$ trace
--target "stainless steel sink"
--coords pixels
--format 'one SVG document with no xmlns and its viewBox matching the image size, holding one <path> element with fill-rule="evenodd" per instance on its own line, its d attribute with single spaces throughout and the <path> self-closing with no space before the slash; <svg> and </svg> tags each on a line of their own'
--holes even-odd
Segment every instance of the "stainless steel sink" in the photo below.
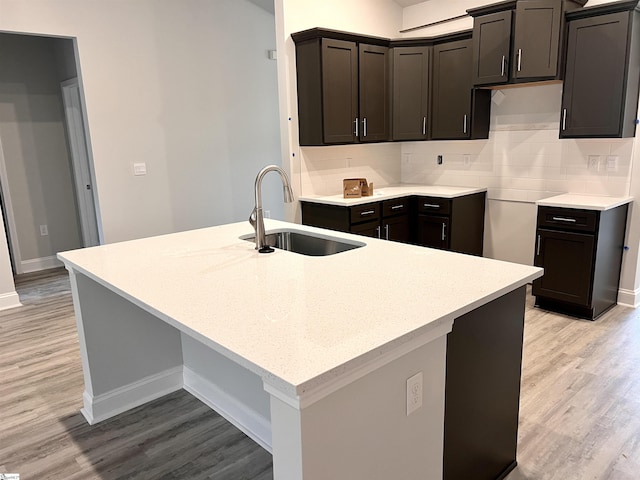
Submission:
<svg viewBox="0 0 640 480">
<path fill-rule="evenodd" d="M 313 256 L 324 256 L 331 255 L 365 246 L 365 243 L 354 241 L 347 241 L 333 237 L 327 236 L 319 236 L 308 232 L 292 230 L 270 231 L 265 236 L 267 245 L 276 248 L 304 255 Z M 240 239 L 255 242 L 255 235 L 248 235 L 240 237 Z"/>
</svg>

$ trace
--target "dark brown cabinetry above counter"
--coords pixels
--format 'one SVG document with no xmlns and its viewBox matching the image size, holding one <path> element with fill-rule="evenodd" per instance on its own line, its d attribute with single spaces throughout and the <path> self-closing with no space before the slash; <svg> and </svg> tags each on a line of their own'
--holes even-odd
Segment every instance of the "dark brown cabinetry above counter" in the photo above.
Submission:
<svg viewBox="0 0 640 480">
<path fill-rule="evenodd" d="M 640 81 L 640 13 L 637 9 L 638 0 L 633 0 L 587 8 L 567 14 L 568 26 L 568 37 L 566 70 L 562 101 L 560 138 L 624 137 L 633 137 L 635 133 Z"/>
<path fill-rule="evenodd" d="M 536 305 L 545 308 L 589 319 L 594 319 L 616 304 L 624 243 L 628 203 L 618 207 L 603 211 L 550 207 L 538 207 L 536 248 L 534 264 L 545 269 L 544 276 L 534 281 L 532 292 L 536 297 Z"/>
<path fill-rule="evenodd" d="M 565 12 L 580 8 L 585 4 L 586 0 L 511 0 L 468 10 L 469 15 L 474 16 L 473 75 L 473 85 L 496 85 L 510 83 L 534 82 L 561 79 L 563 71 L 563 52 L 565 23 L 564 16 Z"/>
<path fill-rule="evenodd" d="M 292 35 L 296 44 L 300 145 L 323 145 L 386 141 L 390 139 L 390 66 L 388 42 L 384 40 L 347 34 L 338 35 L 335 31 L 332 37 L 320 28 Z M 366 39 L 377 43 L 365 43 Z"/>
<path fill-rule="evenodd" d="M 488 138 L 489 126 L 490 92 L 475 92 L 471 83 L 471 31 L 420 39 L 392 40 L 318 28 L 292 34 L 296 49 L 299 137 L 301 146 L 313 146 L 397 140 L 458 139 Z M 438 59 L 431 60 L 432 52 L 438 54 Z M 459 47 L 456 42 L 463 42 L 464 46 Z"/>
<path fill-rule="evenodd" d="M 482 256 L 483 250 L 484 223 L 486 191 L 452 198 L 417 196 L 411 196 L 381 201 L 375 201 L 355 206 L 343 206 L 301 201 L 303 224 L 373 237 Z"/>
</svg>

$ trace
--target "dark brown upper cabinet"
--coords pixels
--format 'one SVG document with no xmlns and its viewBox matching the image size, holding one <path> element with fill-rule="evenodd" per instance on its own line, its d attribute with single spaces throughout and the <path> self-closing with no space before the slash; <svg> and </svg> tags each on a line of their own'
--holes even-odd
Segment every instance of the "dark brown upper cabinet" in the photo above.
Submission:
<svg viewBox="0 0 640 480">
<path fill-rule="evenodd" d="M 568 30 L 567 60 L 560 123 L 560 138 L 611 137 L 633 137 L 635 133 L 640 79 L 640 13 L 637 0 L 632 0 L 586 8 L 580 11 L 567 14 Z"/>
<path fill-rule="evenodd" d="M 390 140 L 390 57 L 387 38 L 363 37 L 347 33 L 316 28 L 292 35 L 296 48 L 296 60 L 298 95 L 299 138 L 301 146 L 341 144 L 386 141 Z"/>
<path fill-rule="evenodd" d="M 420 46 L 412 47 L 394 47 L 392 56 L 393 62 L 392 140 L 427 140 L 430 122 L 429 113 L 430 78 L 431 78 L 430 65 L 431 46 Z"/>
<path fill-rule="evenodd" d="M 473 90 L 471 70 L 472 52 L 473 43 L 471 37 L 435 44 L 433 50 L 433 85 L 431 117 L 432 139 L 463 139 L 488 138 L 490 109 L 490 90 Z"/>
<path fill-rule="evenodd" d="M 510 0 L 495 4 L 468 10 L 469 14 L 474 17 L 474 29 L 473 84 L 477 86 L 557 80 L 562 79 L 562 55 L 564 42 L 565 12 L 580 8 L 585 4 L 587 0 Z"/>
</svg>

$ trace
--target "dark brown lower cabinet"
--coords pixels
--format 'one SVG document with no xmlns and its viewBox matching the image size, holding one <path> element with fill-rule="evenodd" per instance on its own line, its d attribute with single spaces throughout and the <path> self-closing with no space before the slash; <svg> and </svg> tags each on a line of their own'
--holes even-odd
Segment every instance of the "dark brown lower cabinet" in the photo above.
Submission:
<svg viewBox="0 0 640 480">
<path fill-rule="evenodd" d="M 516 465 L 516 458 L 525 303 L 526 287 L 522 287 L 454 320 L 453 327 L 447 338 L 444 435 L 444 453 L 443 480 L 494 480 L 504 478 Z"/>
<path fill-rule="evenodd" d="M 423 246 L 482 256 L 483 252 L 484 221 L 486 192 L 473 194 L 449 199 L 437 197 L 417 197 L 417 234 L 416 243 Z"/>
<path fill-rule="evenodd" d="M 535 265 L 544 268 L 544 275 L 533 282 L 532 294 L 536 296 L 536 306 L 593 320 L 617 303 L 617 298 L 624 243 L 628 205 L 626 204 L 612 209 L 601 211 L 548 207 L 540 207 L 538 211 Z"/>
</svg>

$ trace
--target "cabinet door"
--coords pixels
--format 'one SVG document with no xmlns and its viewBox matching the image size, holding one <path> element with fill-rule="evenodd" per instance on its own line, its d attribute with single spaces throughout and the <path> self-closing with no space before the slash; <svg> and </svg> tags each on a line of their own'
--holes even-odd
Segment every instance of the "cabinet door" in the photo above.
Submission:
<svg viewBox="0 0 640 480">
<path fill-rule="evenodd" d="M 627 56 L 627 34 L 629 18 L 629 12 L 620 12 L 611 14 L 574 20 L 569 23 L 566 69 L 562 104 L 560 137 L 614 137 L 622 135 L 622 113 L 625 92 Z"/>
<path fill-rule="evenodd" d="M 343 143 L 352 143 L 356 141 L 356 120 L 358 108 L 358 52 L 356 43 L 330 39 L 322 39 L 322 83 L 323 121 L 324 143 L 330 144 Z"/>
<path fill-rule="evenodd" d="M 382 226 L 381 236 L 388 240 L 406 243 L 410 242 L 410 218 L 408 214 L 391 217 L 383 219 Z"/>
<path fill-rule="evenodd" d="M 429 96 L 430 86 L 429 58 L 432 47 L 395 47 L 393 51 L 393 140 L 427 140 Z"/>
<path fill-rule="evenodd" d="M 425 215 L 418 215 L 418 244 L 423 246 L 441 249 L 449 249 L 449 217 Z"/>
<path fill-rule="evenodd" d="M 473 67 L 472 80 L 474 85 L 482 85 L 506 83 L 509 79 L 512 14 L 511 10 L 485 15 L 474 19 L 473 38 Z"/>
<path fill-rule="evenodd" d="M 595 249 L 594 235 L 542 229 L 537 229 L 536 253 L 534 264 L 544 268 L 544 274 L 541 278 L 534 280 L 532 293 L 535 295 L 583 306 L 589 307 L 591 302 L 591 290 L 593 271 L 594 247 Z"/>
<path fill-rule="evenodd" d="M 516 7 L 514 45 L 513 78 L 518 79 L 552 78 L 558 75 L 558 60 L 560 36 L 560 28 L 562 16 L 561 1 L 555 0 L 518 0 Z"/>
<path fill-rule="evenodd" d="M 432 139 L 467 139 L 470 135 L 470 119 L 472 83 L 471 79 L 472 39 L 441 44 L 434 46 L 434 63 L 432 125 Z"/>
<path fill-rule="evenodd" d="M 389 48 L 385 47 L 359 44 L 359 81 L 360 119 L 359 141 L 364 142 L 371 142 L 388 141 L 390 137 L 390 73 Z"/>
<path fill-rule="evenodd" d="M 350 233 L 376 238 L 381 238 L 381 227 L 379 221 L 372 222 L 368 222 L 351 226 Z"/>
</svg>

